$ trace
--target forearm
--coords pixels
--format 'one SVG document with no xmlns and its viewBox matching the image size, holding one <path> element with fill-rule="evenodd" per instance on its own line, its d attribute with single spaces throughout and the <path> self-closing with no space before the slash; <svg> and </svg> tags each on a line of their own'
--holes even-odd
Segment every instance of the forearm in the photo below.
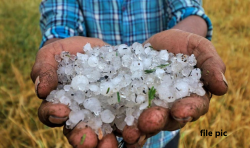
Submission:
<svg viewBox="0 0 250 148">
<path fill-rule="evenodd" d="M 204 19 L 198 16 L 190 16 L 181 21 L 171 29 L 178 29 L 188 32 L 196 34 L 201 36 L 206 37 L 207 33 L 207 25 Z"/>
</svg>

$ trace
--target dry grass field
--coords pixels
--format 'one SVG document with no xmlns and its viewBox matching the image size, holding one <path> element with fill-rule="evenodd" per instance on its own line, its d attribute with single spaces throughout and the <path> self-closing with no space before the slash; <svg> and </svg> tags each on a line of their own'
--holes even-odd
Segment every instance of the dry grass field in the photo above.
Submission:
<svg viewBox="0 0 250 148">
<path fill-rule="evenodd" d="M 37 52 L 41 38 L 39 27 L 39 7 L 40 0 L 0 0 L 0 148 L 61 148 L 70 147 L 66 139 L 62 134 L 62 128 L 56 128 L 52 129 L 40 123 L 37 117 L 37 110 L 41 100 L 37 99 L 34 91 L 34 87 L 30 79 L 29 74 Z M 209 112 L 197 121 L 186 125 L 181 131 L 180 148 L 250 148 L 250 87 L 249 88 L 250 75 L 250 8 L 249 10 L 250 0 L 226 0 L 214 1 L 204 0 L 203 3 L 206 12 L 212 20 L 214 28 L 213 40 L 212 41 L 223 60 L 227 66 L 226 77 L 229 84 L 229 90 L 227 94 L 223 96 L 214 96 L 211 102 Z M 200 136 L 200 130 L 205 129 L 213 132 L 213 136 L 204 137 Z M 214 137 L 215 131 L 222 131 L 227 131 L 227 136 Z"/>
</svg>

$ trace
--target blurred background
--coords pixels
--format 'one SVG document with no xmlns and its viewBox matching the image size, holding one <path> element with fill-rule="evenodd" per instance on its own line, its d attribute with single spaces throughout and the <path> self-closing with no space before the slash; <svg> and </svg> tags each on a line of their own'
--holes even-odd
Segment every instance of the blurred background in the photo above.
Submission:
<svg viewBox="0 0 250 148">
<path fill-rule="evenodd" d="M 41 102 L 36 96 L 34 91 L 34 87 L 29 75 L 36 56 L 41 39 L 41 35 L 39 27 L 39 6 L 40 0 L 0 0 L 0 148 L 53 148 L 70 147 L 66 139 L 62 133 L 62 128 L 50 128 L 42 124 L 37 117 L 37 110 Z M 229 84 L 229 90 L 227 94 L 223 96 L 214 96 L 211 101 L 209 112 L 203 116 L 196 122 L 188 123 L 181 131 L 180 148 L 250 148 L 250 89 L 249 85 L 250 75 L 250 9 L 250 0 L 225 0 L 215 1 L 203 0 L 203 5 L 207 14 L 212 21 L 214 28 L 214 32 L 212 41 L 227 67 L 227 70 L 225 75 Z M 209 137 L 200 136 L 200 131 L 203 129 L 213 132 L 213 136 Z M 222 131 L 227 131 L 227 136 L 220 136 L 215 138 L 215 131 Z"/>
</svg>

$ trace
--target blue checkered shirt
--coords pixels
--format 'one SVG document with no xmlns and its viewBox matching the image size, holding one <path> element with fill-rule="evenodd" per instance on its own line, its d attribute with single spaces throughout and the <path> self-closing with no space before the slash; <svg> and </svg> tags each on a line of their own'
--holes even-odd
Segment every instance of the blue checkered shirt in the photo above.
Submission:
<svg viewBox="0 0 250 148">
<path fill-rule="evenodd" d="M 134 42 L 142 43 L 153 35 L 164 30 L 170 29 L 183 19 L 191 15 L 199 16 L 206 21 L 208 28 L 206 39 L 211 39 L 212 35 L 212 26 L 211 22 L 204 12 L 199 0 L 42 0 L 40 7 L 41 16 L 40 21 L 40 25 L 43 37 L 42 36 L 41 48 L 47 40 L 54 38 L 65 38 L 73 36 L 82 36 L 98 38 L 112 45 L 123 44 L 121 43 L 130 45 Z M 163 147 L 177 134 L 178 130 L 173 132 L 165 131 L 160 133 L 148 139 L 143 148 L 159 148 Z"/>
</svg>

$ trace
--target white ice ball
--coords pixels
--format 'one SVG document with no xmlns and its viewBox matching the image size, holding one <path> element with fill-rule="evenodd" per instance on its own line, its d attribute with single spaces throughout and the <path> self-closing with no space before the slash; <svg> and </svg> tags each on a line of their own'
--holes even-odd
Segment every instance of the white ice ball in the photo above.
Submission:
<svg viewBox="0 0 250 148">
<path fill-rule="evenodd" d="M 91 110 L 90 111 L 95 113 L 96 115 L 100 115 L 99 114 L 101 111 L 101 105 L 100 101 L 96 98 L 93 97 L 85 100 L 84 100 L 83 104 L 85 109 Z"/>
<path fill-rule="evenodd" d="M 85 116 L 83 112 L 81 110 L 79 111 L 75 112 L 77 111 L 71 111 L 69 115 L 69 119 L 72 123 L 77 124 L 80 120 L 84 120 Z"/>
<path fill-rule="evenodd" d="M 90 90 L 94 92 L 99 92 L 100 90 L 98 86 L 99 85 L 91 84 L 90 83 L 89 88 Z"/>
<path fill-rule="evenodd" d="M 86 52 L 93 50 L 90 44 L 91 43 L 87 43 L 84 47 L 83 49 L 85 53 Z"/>
<path fill-rule="evenodd" d="M 199 81 L 201 77 L 201 70 L 198 68 L 196 68 L 192 70 L 190 76 L 194 81 Z"/>
<path fill-rule="evenodd" d="M 168 102 L 174 102 L 175 100 L 174 94 L 172 93 L 171 88 L 168 84 L 162 84 L 157 87 L 157 91 L 159 95 L 159 98 Z"/>
<path fill-rule="evenodd" d="M 77 58 L 83 62 L 84 64 L 88 59 L 88 55 L 87 54 L 77 53 Z"/>
<path fill-rule="evenodd" d="M 190 57 L 189 55 L 188 62 L 190 66 L 195 66 L 197 63 L 197 59 L 196 61 L 195 57 L 193 53 Z"/>
<path fill-rule="evenodd" d="M 95 56 L 91 56 L 90 58 L 89 56 L 88 63 L 90 67 L 96 67 L 98 65 L 99 61 L 97 57 Z"/>
<path fill-rule="evenodd" d="M 114 87 L 112 82 L 102 82 L 100 85 L 100 93 L 105 96 L 109 96 L 113 94 L 113 87 Z"/>
<path fill-rule="evenodd" d="M 163 79 L 161 78 L 164 76 L 165 72 L 163 69 L 156 69 L 155 74 L 159 79 Z"/>
<path fill-rule="evenodd" d="M 188 83 L 181 81 L 183 82 L 177 82 L 174 86 L 175 91 L 175 95 L 176 99 L 182 98 L 188 96 L 189 94 L 189 87 Z"/>
<path fill-rule="evenodd" d="M 165 61 L 168 61 L 169 57 L 169 55 L 167 51 L 168 50 L 161 50 L 159 54 L 160 54 L 160 58 Z"/>
<path fill-rule="evenodd" d="M 128 126 L 132 126 L 134 122 L 134 117 L 132 115 L 128 115 L 125 119 L 125 121 Z"/>
<path fill-rule="evenodd" d="M 130 55 L 131 52 L 130 47 L 126 46 L 128 45 L 122 44 L 118 46 L 118 51 L 119 55 L 123 56 L 124 55 Z"/>
<path fill-rule="evenodd" d="M 143 63 L 140 61 L 133 61 L 130 67 L 131 72 L 137 71 L 141 70 L 139 71 L 143 70 Z"/>
<path fill-rule="evenodd" d="M 71 85 L 73 89 L 77 90 L 81 90 L 82 91 L 86 90 L 86 87 L 88 87 L 89 81 L 84 75 L 79 75 L 75 76 L 72 80 Z"/>
<path fill-rule="evenodd" d="M 107 109 L 101 112 L 101 118 L 104 123 L 109 123 L 113 122 L 113 121 L 115 117 L 114 114 L 109 110 Z"/>
</svg>

